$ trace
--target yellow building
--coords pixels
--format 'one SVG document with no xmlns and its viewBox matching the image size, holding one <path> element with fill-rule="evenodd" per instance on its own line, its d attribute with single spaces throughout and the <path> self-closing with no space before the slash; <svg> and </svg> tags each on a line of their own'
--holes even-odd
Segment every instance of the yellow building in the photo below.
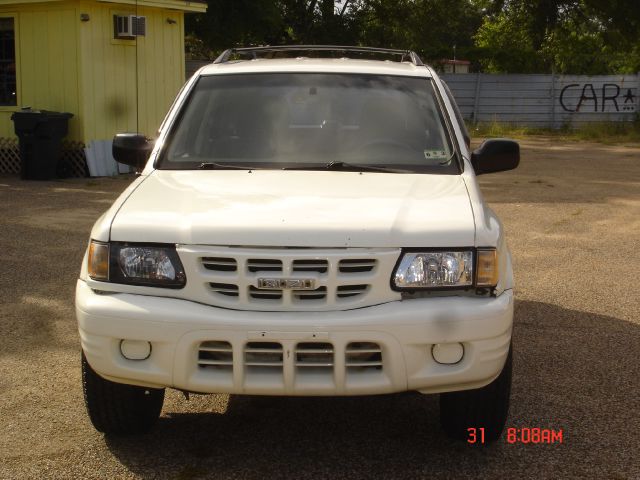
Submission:
<svg viewBox="0 0 640 480">
<path fill-rule="evenodd" d="M 185 79 L 184 38 L 184 12 L 205 12 L 206 1 L 153 0 L 0 0 L 0 172 L 16 174 L 19 170 L 19 155 L 11 115 L 22 107 L 73 113 L 62 154 L 78 175 L 83 168 L 85 160 L 102 174 L 113 174 L 116 167 L 110 156 L 110 142 L 116 132 L 136 131 L 153 136 Z"/>
</svg>

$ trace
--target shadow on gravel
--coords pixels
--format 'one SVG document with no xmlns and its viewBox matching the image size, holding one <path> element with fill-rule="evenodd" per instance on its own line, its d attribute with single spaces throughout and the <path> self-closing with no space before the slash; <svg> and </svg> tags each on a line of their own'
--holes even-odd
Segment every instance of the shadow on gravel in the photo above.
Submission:
<svg viewBox="0 0 640 480">
<path fill-rule="evenodd" d="M 491 204 L 504 203 L 552 204 L 599 203 L 621 200 L 633 201 L 637 199 L 637 194 L 640 178 L 631 174 L 624 177 L 623 173 L 605 175 L 589 172 L 580 172 L 573 174 L 568 178 L 555 175 L 544 175 L 537 171 L 530 173 L 518 170 L 495 176 L 481 177 L 479 181 L 483 193 Z M 579 188 L 574 187 L 579 184 Z"/>
<path fill-rule="evenodd" d="M 77 345 L 74 305 L 73 301 L 76 282 L 92 224 L 126 186 L 133 180 L 133 176 L 114 179 L 72 179 L 41 182 L 21 180 L 15 177 L 0 177 L 0 290 L 2 297 L 0 308 L 0 337 L 4 339 L 0 344 L 0 358 L 6 355 L 25 354 L 60 347 L 76 351 Z"/>
<path fill-rule="evenodd" d="M 231 396 L 226 413 L 165 413 L 153 433 L 141 437 L 106 438 L 108 449 L 132 472 L 144 478 L 166 477 L 175 478 L 408 478 L 435 477 L 458 478 L 560 478 L 569 476 L 619 478 L 636 478 L 640 471 L 634 434 L 639 426 L 638 411 L 640 329 L 637 325 L 611 317 L 570 310 L 546 303 L 519 301 L 516 306 L 514 382 L 509 426 L 550 428 L 563 431 L 563 443 L 554 445 L 508 444 L 505 439 L 485 448 L 449 441 L 439 429 L 437 396 L 423 396 L 413 393 L 373 397 L 331 398 L 280 398 Z"/>
</svg>

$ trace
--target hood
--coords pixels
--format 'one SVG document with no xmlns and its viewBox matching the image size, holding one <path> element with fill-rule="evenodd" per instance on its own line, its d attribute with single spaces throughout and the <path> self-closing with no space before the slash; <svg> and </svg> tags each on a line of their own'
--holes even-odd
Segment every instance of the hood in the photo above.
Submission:
<svg viewBox="0 0 640 480">
<path fill-rule="evenodd" d="M 403 174 L 335 171 L 229 170 L 156 170 L 150 174 L 126 200 L 116 214 L 111 227 L 111 240 L 118 241 L 213 245 L 323 247 L 458 247 L 474 245 L 475 231 L 473 214 L 464 181 L 460 175 Z"/>
</svg>

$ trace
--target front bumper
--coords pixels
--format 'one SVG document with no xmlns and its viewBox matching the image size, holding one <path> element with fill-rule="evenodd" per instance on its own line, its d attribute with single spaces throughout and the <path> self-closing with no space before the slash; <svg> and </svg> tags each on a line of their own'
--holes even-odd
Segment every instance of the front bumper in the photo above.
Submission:
<svg viewBox="0 0 640 480">
<path fill-rule="evenodd" d="M 366 395 L 414 390 L 430 393 L 478 388 L 491 382 L 501 371 L 509 349 L 513 318 L 513 294 L 509 289 L 497 297 L 444 297 L 404 300 L 354 310 L 321 312 L 264 312 L 229 310 L 178 299 L 130 294 L 101 294 L 94 291 L 83 280 L 78 280 L 76 292 L 76 310 L 82 347 L 92 368 L 103 377 L 118 382 L 153 387 L 171 387 L 191 392 L 278 395 Z M 368 342 L 380 346 L 382 363 L 381 368 L 351 368 L 345 358 L 345 353 L 352 342 Z M 331 368 L 300 368 L 296 361 L 296 347 L 316 343 L 328 345 L 334 350 Z M 202 342 L 219 342 L 230 346 L 229 367 L 212 369 L 198 366 Z M 282 360 L 280 365 L 258 368 L 248 365 L 246 346 L 281 344 Z M 434 344 L 462 343 L 464 350 L 463 358 L 456 364 L 440 364 L 433 359 L 432 350 Z M 153 351 L 147 360 L 128 360 L 119 352 L 122 339 L 149 341 Z"/>
</svg>

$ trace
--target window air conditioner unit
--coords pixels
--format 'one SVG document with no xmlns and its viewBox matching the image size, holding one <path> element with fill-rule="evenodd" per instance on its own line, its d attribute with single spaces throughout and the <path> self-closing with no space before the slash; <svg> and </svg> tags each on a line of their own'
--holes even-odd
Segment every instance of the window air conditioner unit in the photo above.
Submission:
<svg viewBox="0 0 640 480">
<path fill-rule="evenodd" d="M 114 16 L 115 30 L 115 38 L 129 38 L 139 36 L 146 36 L 146 17 L 133 15 L 123 16 L 117 15 Z"/>
</svg>

